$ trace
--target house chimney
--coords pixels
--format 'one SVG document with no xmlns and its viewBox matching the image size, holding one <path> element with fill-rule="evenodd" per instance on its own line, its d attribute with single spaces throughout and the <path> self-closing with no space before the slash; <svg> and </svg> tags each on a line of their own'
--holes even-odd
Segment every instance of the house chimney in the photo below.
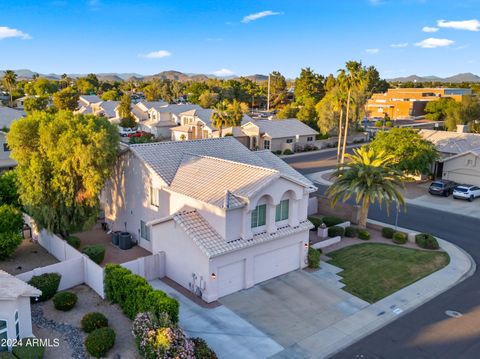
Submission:
<svg viewBox="0 0 480 359">
<path fill-rule="evenodd" d="M 457 133 L 468 133 L 468 125 L 462 124 L 461 125 L 457 125 Z"/>
<path fill-rule="evenodd" d="M 226 190 L 224 200 L 224 205 L 223 207 L 227 209 L 229 208 L 230 202 L 230 195 L 231 195 L 229 190 Z"/>
</svg>

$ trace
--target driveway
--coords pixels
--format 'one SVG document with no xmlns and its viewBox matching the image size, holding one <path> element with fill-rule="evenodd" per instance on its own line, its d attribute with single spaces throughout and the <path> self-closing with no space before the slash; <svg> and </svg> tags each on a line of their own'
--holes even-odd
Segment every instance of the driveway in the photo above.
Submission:
<svg viewBox="0 0 480 359">
<path fill-rule="evenodd" d="M 480 197 L 472 202 L 469 202 L 465 200 L 456 200 L 451 196 L 448 197 L 434 196 L 427 194 L 414 199 L 408 199 L 407 203 L 416 205 L 447 212 L 454 213 L 458 215 L 468 216 L 469 217 L 480 218 Z"/>
</svg>

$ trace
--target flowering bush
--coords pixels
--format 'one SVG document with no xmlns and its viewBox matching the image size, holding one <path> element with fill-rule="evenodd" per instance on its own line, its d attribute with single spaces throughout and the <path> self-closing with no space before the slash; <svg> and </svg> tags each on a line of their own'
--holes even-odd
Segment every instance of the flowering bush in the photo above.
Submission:
<svg viewBox="0 0 480 359">
<path fill-rule="evenodd" d="M 188 359 L 195 359 L 194 349 L 194 345 L 192 341 L 188 339 L 182 329 L 170 321 L 168 315 L 164 314 L 157 316 L 154 313 L 138 313 L 133 323 L 132 333 L 136 340 L 139 352 L 144 358 L 151 359 L 165 359 L 169 358 Z"/>
</svg>

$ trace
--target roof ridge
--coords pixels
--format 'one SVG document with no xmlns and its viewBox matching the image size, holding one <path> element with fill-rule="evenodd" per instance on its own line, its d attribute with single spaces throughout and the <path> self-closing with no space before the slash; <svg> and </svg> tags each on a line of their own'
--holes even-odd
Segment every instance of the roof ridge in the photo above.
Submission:
<svg viewBox="0 0 480 359">
<path fill-rule="evenodd" d="M 227 138 L 232 136 L 226 136 L 228 137 L 212 138 L 198 139 L 183 141 L 176 141 L 172 140 L 147 143 L 139 144 L 129 144 L 130 147 L 142 147 L 153 146 L 151 147 L 162 145 L 176 143 L 183 143 L 207 141 L 212 141 L 227 140 Z"/>
</svg>

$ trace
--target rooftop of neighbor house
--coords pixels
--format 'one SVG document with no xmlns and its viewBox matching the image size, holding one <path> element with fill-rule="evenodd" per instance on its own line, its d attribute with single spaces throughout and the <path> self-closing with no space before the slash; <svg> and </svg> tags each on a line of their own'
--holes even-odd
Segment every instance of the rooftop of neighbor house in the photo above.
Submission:
<svg viewBox="0 0 480 359">
<path fill-rule="evenodd" d="M 108 116 L 109 117 L 114 117 L 115 115 L 115 110 L 117 107 L 119 103 L 119 101 L 107 100 L 109 101 L 102 101 L 102 103 L 98 106 L 102 109 L 103 109 Z"/>
<path fill-rule="evenodd" d="M 273 138 L 279 138 L 292 137 L 297 135 L 300 136 L 314 136 L 319 133 L 301 121 L 294 118 L 289 119 L 277 120 L 255 120 L 250 122 L 257 126 L 258 126 L 261 133 L 265 134 Z"/>
<path fill-rule="evenodd" d="M 166 218 L 150 222 L 149 225 L 155 225 L 169 220 L 173 220 L 182 227 L 185 232 L 199 248 L 209 259 L 217 256 L 276 239 L 302 231 L 313 228 L 313 226 L 308 220 L 299 223 L 298 227 L 292 227 L 288 225 L 278 229 L 276 233 L 272 234 L 265 233 L 254 234 L 252 239 L 247 240 L 239 239 L 226 242 L 215 229 L 211 227 L 209 223 L 195 210 L 184 210 L 176 213 Z"/>
<path fill-rule="evenodd" d="M 154 171 L 169 185 L 171 185 L 184 159 L 185 154 L 201 156 L 207 156 L 239 163 L 278 171 L 283 176 L 313 190 L 315 189 L 313 183 L 269 151 L 251 151 L 234 138 L 230 136 L 227 137 L 186 141 L 171 141 L 130 145 L 129 148 L 136 156 L 142 160 Z"/>
<path fill-rule="evenodd" d="M 102 100 L 101 98 L 96 95 L 80 95 L 79 100 L 80 100 L 87 103 L 88 104 L 101 102 Z"/>
<path fill-rule="evenodd" d="M 480 149 L 480 134 L 446 131 L 429 130 L 423 129 L 418 132 L 424 139 L 433 143 L 439 152 L 451 154 L 458 154 L 473 150 Z"/>
<path fill-rule="evenodd" d="M 12 300 L 16 299 L 21 296 L 28 297 L 36 297 L 41 295 L 41 291 L 28 284 L 4 271 L 0 269 L 0 300 Z"/>
<path fill-rule="evenodd" d="M 10 128 L 12 122 L 15 120 L 26 116 L 26 112 L 22 110 L 10 108 L 11 107 L 0 106 L 0 128 L 4 127 Z"/>
</svg>

